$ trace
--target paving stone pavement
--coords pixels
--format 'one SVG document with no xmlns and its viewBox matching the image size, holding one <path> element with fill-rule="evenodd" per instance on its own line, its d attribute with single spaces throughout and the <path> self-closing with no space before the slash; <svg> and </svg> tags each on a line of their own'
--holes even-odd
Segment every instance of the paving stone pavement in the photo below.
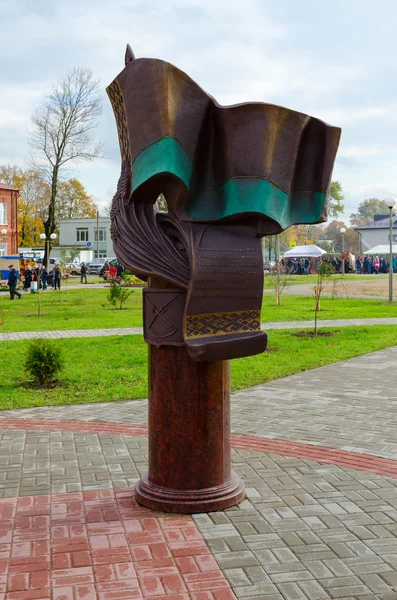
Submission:
<svg viewBox="0 0 397 600">
<path fill-rule="evenodd" d="M 32 331 L 26 332 L 0 333 L 0 341 L 15 341 L 29 339 L 55 339 L 85 337 L 102 337 L 116 335 L 143 335 L 143 330 L 139 326 L 132 328 L 89 329 L 81 330 Z M 328 320 L 318 320 L 318 327 L 337 327 L 360 326 L 387 325 L 397 325 L 397 318 L 370 318 L 366 319 L 350 319 Z M 263 330 L 286 329 L 302 329 L 313 328 L 313 320 L 308 321 L 268 322 L 262 324 Z"/>
<path fill-rule="evenodd" d="M 59 339 L 68 338 L 91 337 L 103 337 L 117 335 L 133 335 L 142 334 L 142 328 L 113 328 L 111 329 L 95 329 L 73 330 L 40 331 L 5 333 L 0 333 L 0 341 L 16 341 L 30 339 Z"/>
<path fill-rule="evenodd" d="M 327 598 L 346 600 L 397 600 L 397 479 L 363 471 L 265 452 L 235 448 L 232 452 L 233 468 L 245 480 L 247 497 L 238 507 L 214 513 L 193 516 L 196 526 L 237 598 L 256 600 L 322 600 Z M 232 399 L 233 431 L 245 434 L 337 448 L 397 459 L 397 394 L 395 382 L 397 346 L 234 393 Z M 147 419 L 147 400 L 129 402 L 37 408 L 2 412 L 1 417 L 18 419 L 22 429 L 7 429 L 6 419 L 0 432 L 0 500 L 0 514 L 3 503 L 17 496 L 28 501 L 51 494 L 55 500 L 65 495 L 94 493 L 98 490 L 125 489 L 127 494 L 147 465 L 147 438 L 129 435 L 62 431 L 34 431 L 23 419 L 71 420 L 145 424 Z M 134 578 L 130 590 L 102 592 L 101 581 L 95 591 L 90 582 L 83 590 L 86 599 L 114 600 L 118 598 L 169 597 L 173 600 L 223 600 L 231 597 L 218 573 L 203 576 L 193 557 L 189 557 L 189 579 L 178 572 L 185 584 L 196 574 L 201 577 L 202 591 L 165 594 L 166 587 L 147 588 L 144 596 L 144 583 L 140 580 L 140 593 Z M 21 600 L 51 596 L 27 591 L 33 580 L 24 571 L 23 576 L 7 575 L 8 594 L 2 596 L 4 575 L 0 574 L 0 600 Z M 83 600 L 76 590 L 60 586 L 68 577 L 55 575 L 53 600 Z M 11 533 L 5 530 L 8 521 L 0 518 L 0 571 L 5 550 L 2 545 Z M 16 553 L 21 551 L 17 530 Z M 107 577 L 117 577 L 111 568 Z"/>
<path fill-rule="evenodd" d="M 193 515 L 193 519 L 237 598 L 273 600 L 340 598 L 344 600 L 395 600 L 397 596 L 397 479 L 309 461 L 246 450 L 232 450 L 233 469 L 245 480 L 247 497 L 238 507 L 213 513 Z M 56 502 L 67 502 L 66 492 L 91 491 L 131 487 L 147 465 L 147 438 L 117 435 L 15 430 L 3 430 L 0 440 L 0 493 L 9 498 L 16 496 L 46 498 L 49 493 L 62 494 Z M 108 532 L 114 517 L 102 518 L 101 531 L 93 524 L 98 534 Z M 197 600 L 217 597 L 197 594 Z M 58 514 L 64 520 L 59 525 L 68 523 L 66 515 Z M 157 513 L 147 512 L 148 520 Z M 174 596 L 182 600 L 191 596 Z M 96 503 L 96 510 L 101 510 L 101 504 Z M 108 597 L 134 597 L 125 595 Z M 153 597 L 166 597 L 160 593 Z"/>
<path fill-rule="evenodd" d="M 396 380 L 397 346 L 379 351 L 239 391 L 232 394 L 232 430 L 238 433 L 325 446 L 397 459 L 397 393 Z M 147 400 L 114 403 L 104 403 L 1 411 L 1 417 L 9 418 L 62 419 L 147 424 Z"/>
</svg>

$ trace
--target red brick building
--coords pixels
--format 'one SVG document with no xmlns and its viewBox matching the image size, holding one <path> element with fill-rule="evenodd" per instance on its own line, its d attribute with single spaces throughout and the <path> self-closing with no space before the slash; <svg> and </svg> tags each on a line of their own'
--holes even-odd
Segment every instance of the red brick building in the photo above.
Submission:
<svg viewBox="0 0 397 600">
<path fill-rule="evenodd" d="M 17 205 L 19 193 L 18 189 L 0 183 L 0 255 L 13 255 L 18 254 L 18 234 Z M 2 230 L 7 230 L 6 235 L 2 234 Z"/>
</svg>

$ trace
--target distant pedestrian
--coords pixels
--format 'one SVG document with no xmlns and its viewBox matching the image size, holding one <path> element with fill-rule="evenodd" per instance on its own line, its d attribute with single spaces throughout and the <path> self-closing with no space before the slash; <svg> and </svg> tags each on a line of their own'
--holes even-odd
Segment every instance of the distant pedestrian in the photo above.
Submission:
<svg viewBox="0 0 397 600">
<path fill-rule="evenodd" d="M 380 261 L 378 256 L 376 256 L 374 263 L 374 269 L 376 274 L 379 274 L 380 265 Z"/>
<path fill-rule="evenodd" d="M 8 283 L 10 295 L 10 299 L 13 300 L 15 295 L 20 299 L 21 298 L 21 294 L 17 291 L 18 277 L 17 271 L 15 270 L 14 265 L 9 265 L 10 273 L 9 272 Z"/>
<path fill-rule="evenodd" d="M 83 263 L 82 261 L 81 266 L 81 283 L 83 283 L 83 279 L 85 279 L 85 284 L 87 284 L 87 267 L 84 261 Z"/>
<path fill-rule="evenodd" d="M 117 269 L 115 265 L 110 265 L 109 270 L 109 277 L 112 283 L 113 283 L 115 278 L 116 278 L 117 273 Z"/>
<path fill-rule="evenodd" d="M 124 267 L 119 263 L 118 262 L 116 267 L 117 271 L 117 276 L 120 280 L 122 278 L 124 270 Z"/>
<path fill-rule="evenodd" d="M 26 293 L 31 286 L 31 285 L 33 274 L 29 266 L 25 269 L 24 274 L 24 290 Z"/>
<path fill-rule="evenodd" d="M 380 273 L 386 274 L 388 271 L 388 264 L 386 260 L 382 255 L 380 258 Z"/>
<path fill-rule="evenodd" d="M 55 290 L 58 288 L 60 291 L 61 272 L 58 263 L 55 263 L 53 271 L 53 285 Z"/>
<path fill-rule="evenodd" d="M 41 264 L 38 264 L 34 270 L 34 277 L 37 282 L 37 289 L 40 290 L 42 286 L 42 268 L 43 268 Z"/>
<path fill-rule="evenodd" d="M 45 266 L 43 264 L 42 267 L 41 274 L 42 288 L 44 292 L 47 288 L 47 282 L 48 272 Z"/>
<path fill-rule="evenodd" d="M 116 267 L 117 283 L 121 285 L 123 277 L 124 267 L 119 263 L 117 263 Z"/>
</svg>

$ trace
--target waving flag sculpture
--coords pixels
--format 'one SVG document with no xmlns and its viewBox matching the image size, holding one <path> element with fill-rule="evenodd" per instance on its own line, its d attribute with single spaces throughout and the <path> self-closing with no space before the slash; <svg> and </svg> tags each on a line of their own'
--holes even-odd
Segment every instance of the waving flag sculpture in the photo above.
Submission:
<svg viewBox="0 0 397 600">
<path fill-rule="evenodd" d="M 148 434 L 154 448 L 163 448 L 164 428 L 160 416 L 162 403 L 155 400 L 156 394 L 164 394 L 164 383 L 158 388 L 153 377 L 161 379 L 178 357 L 179 366 L 202 383 L 209 375 L 210 365 L 216 365 L 227 387 L 222 361 L 260 353 L 265 350 L 267 337 L 261 329 L 260 314 L 263 290 L 263 267 L 261 237 L 278 233 L 295 224 L 326 221 L 326 200 L 341 130 L 297 111 L 265 103 L 249 103 L 226 107 L 221 106 L 186 74 L 165 61 L 145 58 L 137 59 L 127 45 L 125 67 L 107 89 L 116 117 L 122 161 L 121 175 L 111 210 L 113 245 L 120 262 L 150 283 L 144 292 L 144 335 L 151 348 L 151 404 L 156 406 L 156 433 Z M 200 429 L 198 455 L 183 436 L 182 450 L 189 465 L 184 482 L 167 484 L 162 478 L 165 471 L 167 481 L 174 466 L 172 457 L 161 476 L 157 457 L 150 462 L 149 475 L 138 484 L 138 497 L 146 505 L 167 510 L 197 511 L 201 507 L 218 508 L 235 503 L 242 496 L 242 484 L 228 469 L 213 480 L 202 479 L 197 465 L 207 441 L 208 414 L 199 425 L 197 418 L 188 434 L 191 438 Z M 183 389 L 179 372 L 175 371 L 175 382 L 169 382 L 173 390 L 173 400 L 192 405 L 192 390 Z M 167 213 L 156 211 L 156 200 L 162 192 L 169 208 Z M 205 384 L 206 402 L 211 395 L 222 397 L 221 407 L 227 394 L 224 387 L 217 394 Z M 227 439 L 214 462 L 224 461 L 224 453 L 230 450 Z M 175 433 L 182 427 L 180 411 L 175 410 Z M 218 494 L 204 491 L 216 487 Z M 184 491 L 171 493 L 175 487 Z"/>
</svg>

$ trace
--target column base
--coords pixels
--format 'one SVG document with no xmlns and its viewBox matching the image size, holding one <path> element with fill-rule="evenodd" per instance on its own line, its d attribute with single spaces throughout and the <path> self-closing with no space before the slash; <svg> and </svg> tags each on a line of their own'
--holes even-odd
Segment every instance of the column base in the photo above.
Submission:
<svg viewBox="0 0 397 600">
<path fill-rule="evenodd" d="M 148 479 L 148 474 L 144 473 L 142 477 L 137 483 L 135 487 L 137 496 L 136 497 L 138 503 L 146 507 L 156 510 L 174 513 L 186 513 L 191 514 L 216 511 L 231 507 L 240 503 L 245 498 L 244 484 L 234 472 L 232 472 L 230 481 L 220 486 L 196 490 L 183 490 L 161 487 L 151 483 Z"/>
</svg>

